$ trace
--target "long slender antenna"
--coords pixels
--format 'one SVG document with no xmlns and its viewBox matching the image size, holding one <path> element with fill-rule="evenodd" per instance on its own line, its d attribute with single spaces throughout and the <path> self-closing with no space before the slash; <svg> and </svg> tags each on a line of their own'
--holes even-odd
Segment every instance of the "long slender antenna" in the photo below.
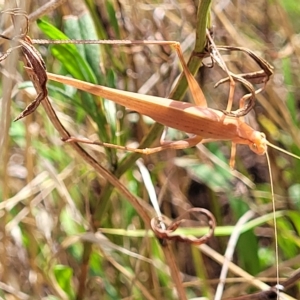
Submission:
<svg viewBox="0 0 300 300">
<path fill-rule="evenodd" d="M 297 155 L 292 153 L 277 146 L 273 144 L 266 140 L 266 144 L 271 147 L 277 150 L 290 156 L 300 160 L 300 156 Z"/>
<path fill-rule="evenodd" d="M 266 150 L 266 155 L 267 159 L 269 172 L 270 176 L 270 181 L 272 200 L 272 204 L 274 215 L 274 221 L 275 241 L 275 245 L 276 265 L 276 269 L 277 283 L 276 287 L 277 291 L 277 299 L 279 299 L 279 293 L 281 285 L 280 286 L 279 279 L 279 263 L 278 244 L 277 225 L 276 221 L 275 212 L 276 208 L 275 203 L 274 190 L 272 174 L 270 161 L 269 156 L 267 151 Z M 266 144 L 271 147 L 277 150 L 290 156 L 300 160 L 300 156 L 294 154 L 275 145 L 266 140 Z"/>
<path fill-rule="evenodd" d="M 275 201 L 274 190 L 273 181 L 272 172 L 269 155 L 268 156 L 268 151 L 266 151 L 266 156 L 268 164 L 268 168 L 269 172 L 270 182 L 272 202 L 273 218 L 274 223 L 275 243 L 275 250 L 276 270 L 276 276 L 277 280 L 276 289 L 278 289 L 277 298 L 278 300 L 279 298 L 279 291 L 278 287 L 280 286 L 279 279 L 279 262 L 278 243 L 277 226 L 276 215 L 275 217 L 276 208 Z"/>
</svg>

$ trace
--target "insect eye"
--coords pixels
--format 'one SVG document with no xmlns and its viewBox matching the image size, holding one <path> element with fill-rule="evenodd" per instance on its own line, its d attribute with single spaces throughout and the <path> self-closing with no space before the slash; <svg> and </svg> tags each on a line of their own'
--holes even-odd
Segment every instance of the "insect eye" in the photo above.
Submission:
<svg viewBox="0 0 300 300">
<path fill-rule="evenodd" d="M 266 139 L 266 135 L 264 133 L 260 132 L 261 137 L 262 139 Z"/>
<path fill-rule="evenodd" d="M 266 141 L 265 136 L 263 133 L 255 131 L 252 135 L 250 140 L 253 142 L 249 145 L 249 146 L 252 151 L 259 155 L 263 155 L 266 151 Z"/>
</svg>

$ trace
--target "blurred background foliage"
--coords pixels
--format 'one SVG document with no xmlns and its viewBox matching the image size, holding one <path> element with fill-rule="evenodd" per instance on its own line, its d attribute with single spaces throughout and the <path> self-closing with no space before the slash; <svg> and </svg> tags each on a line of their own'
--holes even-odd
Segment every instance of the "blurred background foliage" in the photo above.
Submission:
<svg viewBox="0 0 300 300">
<path fill-rule="evenodd" d="M 75 153 L 69 145 L 63 143 L 41 107 L 33 114 L 18 122 L 11 122 L 35 96 L 32 85 L 19 62 L 10 70 L 4 62 L 0 65 L 2 75 L 0 89 L 2 101 L 1 113 L 0 218 L 1 231 L 0 250 L 0 298 L 6 299 L 177 299 L 177 293 L 161 244 L 146 230 L 144 221 L 123 195 L 116 191 Z M 236 157 L 236 172 L 229 169 L 230 143 L 220 142 L 185 150 L 170 150 L 137 159 L 138 155 L 101 147 L 83 147 L 102 165 L 118 177 L 131 193 L 137 197 L 151 217 L 156 215 L 150 200 L 157 201 L 163 214 L 173 220 L 190 207 L 202 207 L 211 211 L 218 221 L 215 236 L 205 245 L 199 247 L 172 241 L 172 254 L 175 259 L 184 285 L 186 298 L 205 297 L 209 299 L 223 299 L 257 291 L 261 285 L 252 283 L 250 275 L 272 286 L 276 283 L 275 244 L 269 173 L 265 156 L 257 156 L 247 147 L 239 146 Z M 269 141 L 300 156 L 299 107 L 300 87 L 300 6 L 293 0 L 263 0 L 257 1 L 221 0 L 211 2 L 210 20 L 216 44 L 247 47 L 274 65 L 274 73 L 264 92 L 258 96 L 255 108 L 245 119 L 252 127 L 265 133 Z M 30 37 L 54 39 L 94 39 L 173 40 L 181 43 L 187 61 L 190 56 L 195 40 L 198 0 L 152 1 L 79 0 L 68 2 L 43 14 L 38 21 L 30 24 Z M 36 45 L 46 63 L 48 71 L 115 88 L 163 97 L 168 96 L 181 70 L 175 53 L 169 46 L 71 45 Z M 51 100 L 59 118 L 71 134 L 121 145 L 136 145 L 148 134 L 153 121 L 114 103 L 50 81 L 48 87 Z M 300 226 L 300 161 L 269 148 L 275 194 L 279 255 L 280 280 L 288 278 L 299 268 Z M 214 84 L 226 75 L 216 66 L 209 68 L 209 58 L 196 76 L 211 108 L 226 109 L 229 86 L 214 88 Z M 223 294 L 216 291 L 230 236 L 238 228 L 241 233 L 236 243 Z M 236 73 L 255 71 L 257 67 L 246 54 L 225 52 L 223 57 L 229 68 Z M 20 3 L 29 14 L 44 6 L 48 2 L 27 0 Z M 182 229 L 183 234 L 203 235 L 203 228 L 196 222 L 187 222 L 190 231 Z M 287 291 L 293 300 L 300 298 L 300 287 L 298 283 Z M 167 139 L 180 140 L 185 134 L 170 128 Z M 1 32 L 12 23 L 1 15 Z M 152 138 L 158 146 L 161 130 L 159 126 Z M 245 91 L 238 86 L 235 106 Z M 2 10 L 15 1 L 0 2 Z M 192 101 L 188 91 L 183 101 Z M 2 53 L 10 45 L 2 44 Z"/>
</svg>

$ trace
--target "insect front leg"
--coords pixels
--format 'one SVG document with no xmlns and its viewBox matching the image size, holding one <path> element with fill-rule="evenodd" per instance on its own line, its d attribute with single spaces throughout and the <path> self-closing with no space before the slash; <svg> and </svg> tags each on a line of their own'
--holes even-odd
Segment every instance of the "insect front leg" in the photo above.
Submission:
<svg viewBox="0 0 300 300">
<path fill-rule="evenodd" d="M 234 169 L 235 164 L 236 148 L 236 143 L 232 143 L 231 150 L 230 158 L 229 163 L 230 168 L 233 169 Z"/>
<path fill-rule="evenodd" d="M 198 136 L 193 136 L 184 140 L 168 142 L 162 142 L 164 143 L 160 146 L 155 147 L 151 148 L 146 148 L 142 149 L 124 146 L 108 143 L 96 141 L 93 141 L 85 138 L 81 139 L 82 138 L 70 137 L 65 139 L 61 139 L 65 142 L 72 143 L 81 143 L 106 147 L 120 150 L 138 153 L 146 155 L 148 155 L 170 149 L 175 149 L 177 150 L 189 148 L 195 146 L 203 140 L 202 137 Z"/>
</svg>

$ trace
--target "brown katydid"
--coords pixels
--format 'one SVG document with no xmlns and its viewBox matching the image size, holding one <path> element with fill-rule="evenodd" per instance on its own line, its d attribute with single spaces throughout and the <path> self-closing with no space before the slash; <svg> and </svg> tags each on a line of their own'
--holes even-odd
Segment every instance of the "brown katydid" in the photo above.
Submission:
<svg viewBox="0 0 300 300">
<path fill-rule="evenodd" d="M 277 147 L 266 140 L 264 133 L 256 131 L 247 124 L 241 118 L 227 114 L 220 110 L 212 109 L 207 107 L 207 103 L 202 91 L 195 79 L 189 71 L 184 60 L 179 43 L 173 42 L 167 42 L 173 45 L 177 53 L 181 63 L 196 105 L 159 97 L 144 95 L 110 88 L 85 82 L 71 78 L 51 73 L 47 73 L 48 79 L 72 86 L 79 89 L 90 93 L 113 101 L 130 109 L 150 117 L 166 126 L 174 128 L 194 135 L 183 141 L 169 142 L 158 147 L 143 149 L 135 149 L 99 142 L 95 142 L 87 140 L 80 140 L 81 142 L 101 145 L 126 150 L 138 152 L 144 154 L 151 154 L 169 148 L 181 149 L 194 146 L 198 143 L 204 143 L 212 141 L 232 141 L 233 144 L 244 144 L 249 146 L 251 150 L 260 155 L 266 154 L 267 145 L 297 158 L 300 158 L 295 155 Z M 79 139 L 73 138 L 67 141 L 71 142 Z M 145 41 L 141 43 L 149 43 Z"/>
<path fill-rule="evenodd" d="M 256 154 L 264 154 L 268 143 L 265 139 L 263 134 L 256 131 L 237 117 L 244 116 L 254 104 L 249 105 L 244 109 L 246 99 L 253 97 L 254 92 L 250 84 L 246 83 L 244 79 L 245 75 L 240 77 L 228 72 L 230 81 L 232 76 L 246 85 L 252 93 L 243 97 L 240 102 L 240 108 L 237 113 L 226 110 L 217 110 L 208 108 L 206 100 L 201 89 L 186 65 L 181 51 L 180 44 L 176 42 L 148 41 L 118 41 L 121 44 L 163 44 L 172 45 L 175 49 L 181 62 L 186 77 L 194 99 L 195 105 L 172 100 L 127 92 L 123 92 L 105 87 L 91 85 L 71 79 L 63 78 L 57 75 L 48 73 L 49 79 L 55 80 L 72 85 L 78 88 L 114 101 L 131 109 L 135 110 L 152 118 L 162 124 L 195 135 L 183 141 L 171 142 L 165 143 L 162 146 L 150 149 L 134 149 L 105 143 L 93 142 L 86 140 L 80 140 L 81 142 L 97 144 L 115 148 L 138 152 L 145 154 L 149 154 L 169 148 L 181 149 L 191 147 L 201 142 L 202 143 L 219 140 L 228 140 L 233 142 L 233 150 L 236 144 L 247 144 Z M 48 78 L 45 73 L 45 65 L 38 52 L 33 46 L 29 37 L 24 34 L 24 38 L 18 38 L 23 54 L 26 69 L 30 77 L 36 75 L 40 83 L 39 93 L 36 99 L 28 105 L 25 109 L 14 121 L 18 120 L 33 112 L 38 106 L 43 98 L 47 95 L 46 83 Z M 79 140 L 75 138 L 69 138 L 65 140 L 69 142 Z M 100 43 L 116 43 L 117 41 L 100 41 Z M 229 163 L 233 167 L 234 163 L 233 154 Z M 255 57 L 255 61 L 264 61 Z M 1 58 L 3 59 L 10 53 L 9 52 Z M 183 122 L 178 122 L 178 120 L 186 120 Z M 31 59 L 26 59 L 29 54 Z M 62 43 L 67 41 L 56 41 Z M 1 37 L 8 39 L 6 36 Z"/>
<path fill-rule="evenodd" d="M 284 150 L 270 143 L 266 138 L 265 134 L 255 130 L 245 123 L 243 119 L 231 113 L 213 109 L 207 107 L 206 101 L 201 89 L 188 69 L 183 58 L 179 43 L 173 43 L 173 46 L 176 50 L 180 60 L 196 105 L 181 102 L 169 99 L 144 95 L 113 89 L 107 87 L 96 85 L 55 74 L 47 73 L 49 80 L 54 80 L 102 97 L 113 101 L 128 108 L 151 117 L 156 121 L 170 127 L 192 134 L 194 135 L 183 141 L 170 142 L 165 143 L 158 147 L 145 149 L 134 149 L 100 142 L 96 142 L 86 139 L 81 139 L 74 137 L 64 140 L 68 142 L 79 142 L 105 146 L 132 151 L 144 154 L 149 154 L 170 148 L 177 149 L 181 149 L 194 146 L 198 143 L 203 143 L 218 140 L 224 140 L 231 141 L 234 145 L 233 150 L 236 144 L 245 144 L 249 146 L 251 150 L 260 155 L 266 154 L 268 161 L 270 175 L 273 210 L 275 213 L 275 200 L 272 181 L 270 165 L 268 157 L 267 146 L 272 147 L 296 158 L 300 160 L 300 157 Z M 274 218 L 276 253 L 276 258 L 278 262 L 278 254 L 276 221 Z M 260 73 L 251 78 L 261 78 Z M 231 166 L 233 166 L 233 154 L 230 161 Z M 278 264 L 277 265 L 277 279 L 279 273 Z M 243 109 L 243 101 L 241 109 Z"/>
</svg>

